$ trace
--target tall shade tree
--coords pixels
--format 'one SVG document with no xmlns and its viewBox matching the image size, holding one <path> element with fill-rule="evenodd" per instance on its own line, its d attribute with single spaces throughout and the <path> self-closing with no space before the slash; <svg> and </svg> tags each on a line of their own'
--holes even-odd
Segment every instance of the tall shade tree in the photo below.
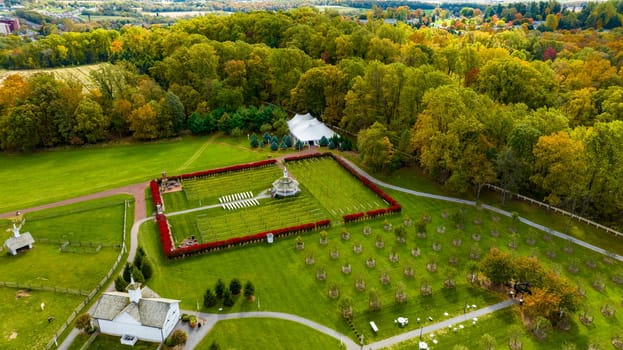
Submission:
<svg viewBox="0 0 623 350">
<path fill-rule="evenodd" d="M 363 162 L 376 170 L 385 170 L 391 161 L 393 153 L 393 146 L 388 136 L 388 131 L 382 124 L 375 122 L 371 127 L 360 131 L 357 137 L 357 143 Z"/>
<path fill-rule="evenodd" d="M 9 115 L 0 117 L 0 138 L 2 149 L 9 150 L 13 150 L 26 151 L 35 149 L 41 143 L 38 135 L 37 120 L 40 112 L 38 106 L 31 104 L 24 104 L 12 109 Z"/>
<path fill-rule="evenodd" d="M 76 122 L 74 130 L 79 137 L 86 139 L 87 142 L 94 143 L 105 138 L 108 128 L 110 125 L 110 118 L 104 114 L 100 105 L 91 98 L 85 96 L 75 110 L 74 114 Z"/>
<path fill-rule="evenodd" d="M 139 139 L 144 139 L 146 140 L 158 138 L 157 111 L 156 103 L 152 102 L 144 105 L 134 110 L 129 117 L 129 128 L 133 133 L 133 137 Z"/>
<path fill-rule="evenodd" d="M 530 179 L 548 193 L 545 199 L 553 205 L 570 204 L 572 210 L 575 210 L 578 200 L 585 196 L 588 189 L 588 164 L 583 141 L 572 139 L 568 132 L 562 131 L 554 134 L 540 137 L 533 151 L 535 159 L 534 172 Z"/>
<path fill-rule="evenodd" d="M 545 106 L 551 106 L 554 101 L 554 95 L 553 72 L 540 66 L 517 59 L 513 58 L 505 58 L 503 59 L 496 59 L 485 64 L 479 72 L 476 86 L 478 90 L 489 95 L 493 100 L 503 103 L 524 103 L 534 109 Z M 538 68 L 544 69 L 541 72 Z"/>
</svg>

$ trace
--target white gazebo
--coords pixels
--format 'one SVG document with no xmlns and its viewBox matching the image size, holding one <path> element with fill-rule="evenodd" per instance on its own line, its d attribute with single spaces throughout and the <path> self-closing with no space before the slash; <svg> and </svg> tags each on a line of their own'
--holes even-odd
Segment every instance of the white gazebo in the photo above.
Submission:
<svg viewBox="0 0 623 350">
<path fill-rule="evenodd" d="M 323 136 L 328 139 L 337 134 L 318 119 L 308 113 L 306 114 L 297 114 L 291 119 L 287 121 L 288 126 L 294 142 L 299 141 L 306 145 L 317 145 L 319 141 Z"/>
<path fill-rule="evenodd" d="M 286 168 L 284 166 L 283 176 L 273 182 L 273 187 L 271 191 L 271 195 L 278 198 L 294 196 L 300 192 L 299 183 L 294 179 L 289 176 Z"/>
</svg>

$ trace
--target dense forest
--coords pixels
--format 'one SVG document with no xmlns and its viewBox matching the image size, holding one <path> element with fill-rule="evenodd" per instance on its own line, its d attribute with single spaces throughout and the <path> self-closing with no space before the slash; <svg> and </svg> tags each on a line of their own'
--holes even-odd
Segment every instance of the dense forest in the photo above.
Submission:
<svg viewBox="0 0 623 350">
<path fill-rule="evenodd" d="M 491 27 L 455 34 L 440 28 L 414 28 L 404 23 L 388 24 L 382 19 L 360 22 L 335 13 L 304 8 L 283 12 L 257 12 L 227 16 L 207 16 L 179 22 L 168 28 L 127 27 L 119 31 L 100 29 L 84 33 L 53 34 L 31 43 L 3 38 L 2 65 L 33 68 L 111 61 L 92 75 L 98 88 L 87 91 L 80 82 L 56 80 L 51 74 L 36 74 L 26 78 L 12 74 L 0 85 L 0 148 L 9 151 L 25 151 L 62 145 L 92 143 L 128 135 L 143 140 L 171 137 L 187 131 L 202 134 L 218 131 L 238 135 L 249 133 L 284 135 L 287 131 L 285 120 L 294 112 L 309 112 L 353 139 L 366 164 L 385 172 L 413 163 L 453 190 L 478 192 L 484 183 L 494 183 L 513 191 L 519 191 L 601 220 L 617 221 L 623 208 L 623 151 L 623 32 L 620 27 L 612 30 L 539 31 L 520 26 L 497 30 Z M 618 18 L 617 2 L 607 2 L 614 9 Z"/>
</svg>

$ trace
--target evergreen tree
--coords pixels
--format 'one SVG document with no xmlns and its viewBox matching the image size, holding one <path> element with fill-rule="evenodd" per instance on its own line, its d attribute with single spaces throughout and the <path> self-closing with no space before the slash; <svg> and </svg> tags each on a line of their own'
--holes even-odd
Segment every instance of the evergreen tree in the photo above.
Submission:
<svg viewBox="0 0 623 350">
<path fill-rule="evenodd" d="M 124 279 L 122 276 L 118 276 L 115 281 L 115 290 L 118 291 L 122 292 L 126 290 L 128 284 Z"/>
<path fill-rule="evenodd" d="M 237 295 L 240 294 L 242 287 L 241 281 L 239 279 L 235 278 L 231 280 L 229 285 L 229 289 L 233 295 Z"/>
<path fill-rule="evenodd" d="M 144 257 L 142 261 L 142 265 L 140 269 L 141 272 L 145 280 L 149 280 L 150 278 L 153 274 L 153 268 L 148 258 Z"/>
<path fill-rule="evenodd" d="M 208 288 L 205 293 L 204 296 L 204 306 L 207 308 L 211 307 L 216 305 L 218 301 L 216 294 L 209 288 Z"/>
<path fill-rule="evenodd" d="M 249 299 L 250 298 L 254 295 L 255 289 L 253 284 L 251 281 L 247 281 L 245 284 L 244 289 L 244 294 L 245 298 Z"/>
<path fill-rule="evenodd" d="M 321 136 L 323 137 L 319 140 L 319 146 L 324 147 L 328 146 L 328 140 L 325 136 Z"/>
<path fill-rule="evenodd" d="M 224 282 L 220 279 L 219 278 L 215 286 L 215 293 L 217 298 L 222 299 L 224 294 L 224 292 L 226 289 Z"/>
<path fill-rule="evenodd" d="M 300 151 L 301 150 L 304 148 L 304 144 L 299 140 L 297 140 L 295 145 L 296 149 Z"/>
<path fill-rule="evenodd" d="M 271 137 L 269 133 L 267 132 L 266 131 L 263 135 L 263 143 L 266 144 L 270 143 L 271 141 Z"/>
<path fill-rule="evenodd" d="M 278 142 L 274 142 L 274 140 L 271 144 L 271 150 L 273 151 L 277 151 L 279 147 L 277 143 Z"/>
<path fill-rule="evenodd" d="M 234 305 L 235 301 L 233 298 L 232 294 L 229 289 L 225 289 L 223 295 L 223 305 L 229 307 L 230 307 Z"/>
<path fill-rule="evenodd" d="M 253 148 L 257 148 L 259 146 L 259 142 L 256 134 L 254 132 L 251 136 L 250 142 L 250 146 Z"/>
</svg>

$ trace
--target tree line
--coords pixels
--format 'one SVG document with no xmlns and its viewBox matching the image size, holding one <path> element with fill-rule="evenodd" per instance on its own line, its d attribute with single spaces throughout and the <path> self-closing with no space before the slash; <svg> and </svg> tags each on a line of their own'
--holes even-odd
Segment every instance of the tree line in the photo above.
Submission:
<svg viewBox="0 0 623 350">
<path fill-rule="evenodd" d="M 512 191 L 522 191 L 589 216 L 616 221 L 616 213 L 623 208 L 623 190 L 619 185 L 623 170 L 623 110 L 622 31 L 538 32 L 523 28 L 503 31 L 470 31 L 458 36 L 436 28 L 415 29 L 403 23 L 392 25 L 378 19 L 362 23 L 340 15 L 304 8 L 286 12 L 237 14 L 225 17 L 209 16 L 182 21 L 169 28 L 128 27 L 122 30 L 52 35 L 35 43 L 5 49 L 13 62 L 40 62 L 43 51 L 49 62 L 81 55 L 76 64 L 84 59 L 113 61 L 92 74 L 97 89 L 88 89 L 74 81 L 59 81 L 49 74 L 36 74 L 26 79 L 15 74 L 6 78 L 0 88 L 0 147 L 4 150 L 27 150 L 69 144 L 94 143 L 112 138 L 130 136 L 146 140 L 173 136 L 185 130 L 200 134 L 220 131 L 236 135 L 250 133 L 283 135 L 288 111 L 309 112 L 348 135 L 356 135 L 359 150 L 368 165 L 381 172 L 415 164 L 455 191 L 479 191 L 484 183 L 492 182 Z M 81 39 L 64 46 L 51 43 L 68 35 Z M 33 47 L 47 47 L 36 55 Z"/>
</svg>

